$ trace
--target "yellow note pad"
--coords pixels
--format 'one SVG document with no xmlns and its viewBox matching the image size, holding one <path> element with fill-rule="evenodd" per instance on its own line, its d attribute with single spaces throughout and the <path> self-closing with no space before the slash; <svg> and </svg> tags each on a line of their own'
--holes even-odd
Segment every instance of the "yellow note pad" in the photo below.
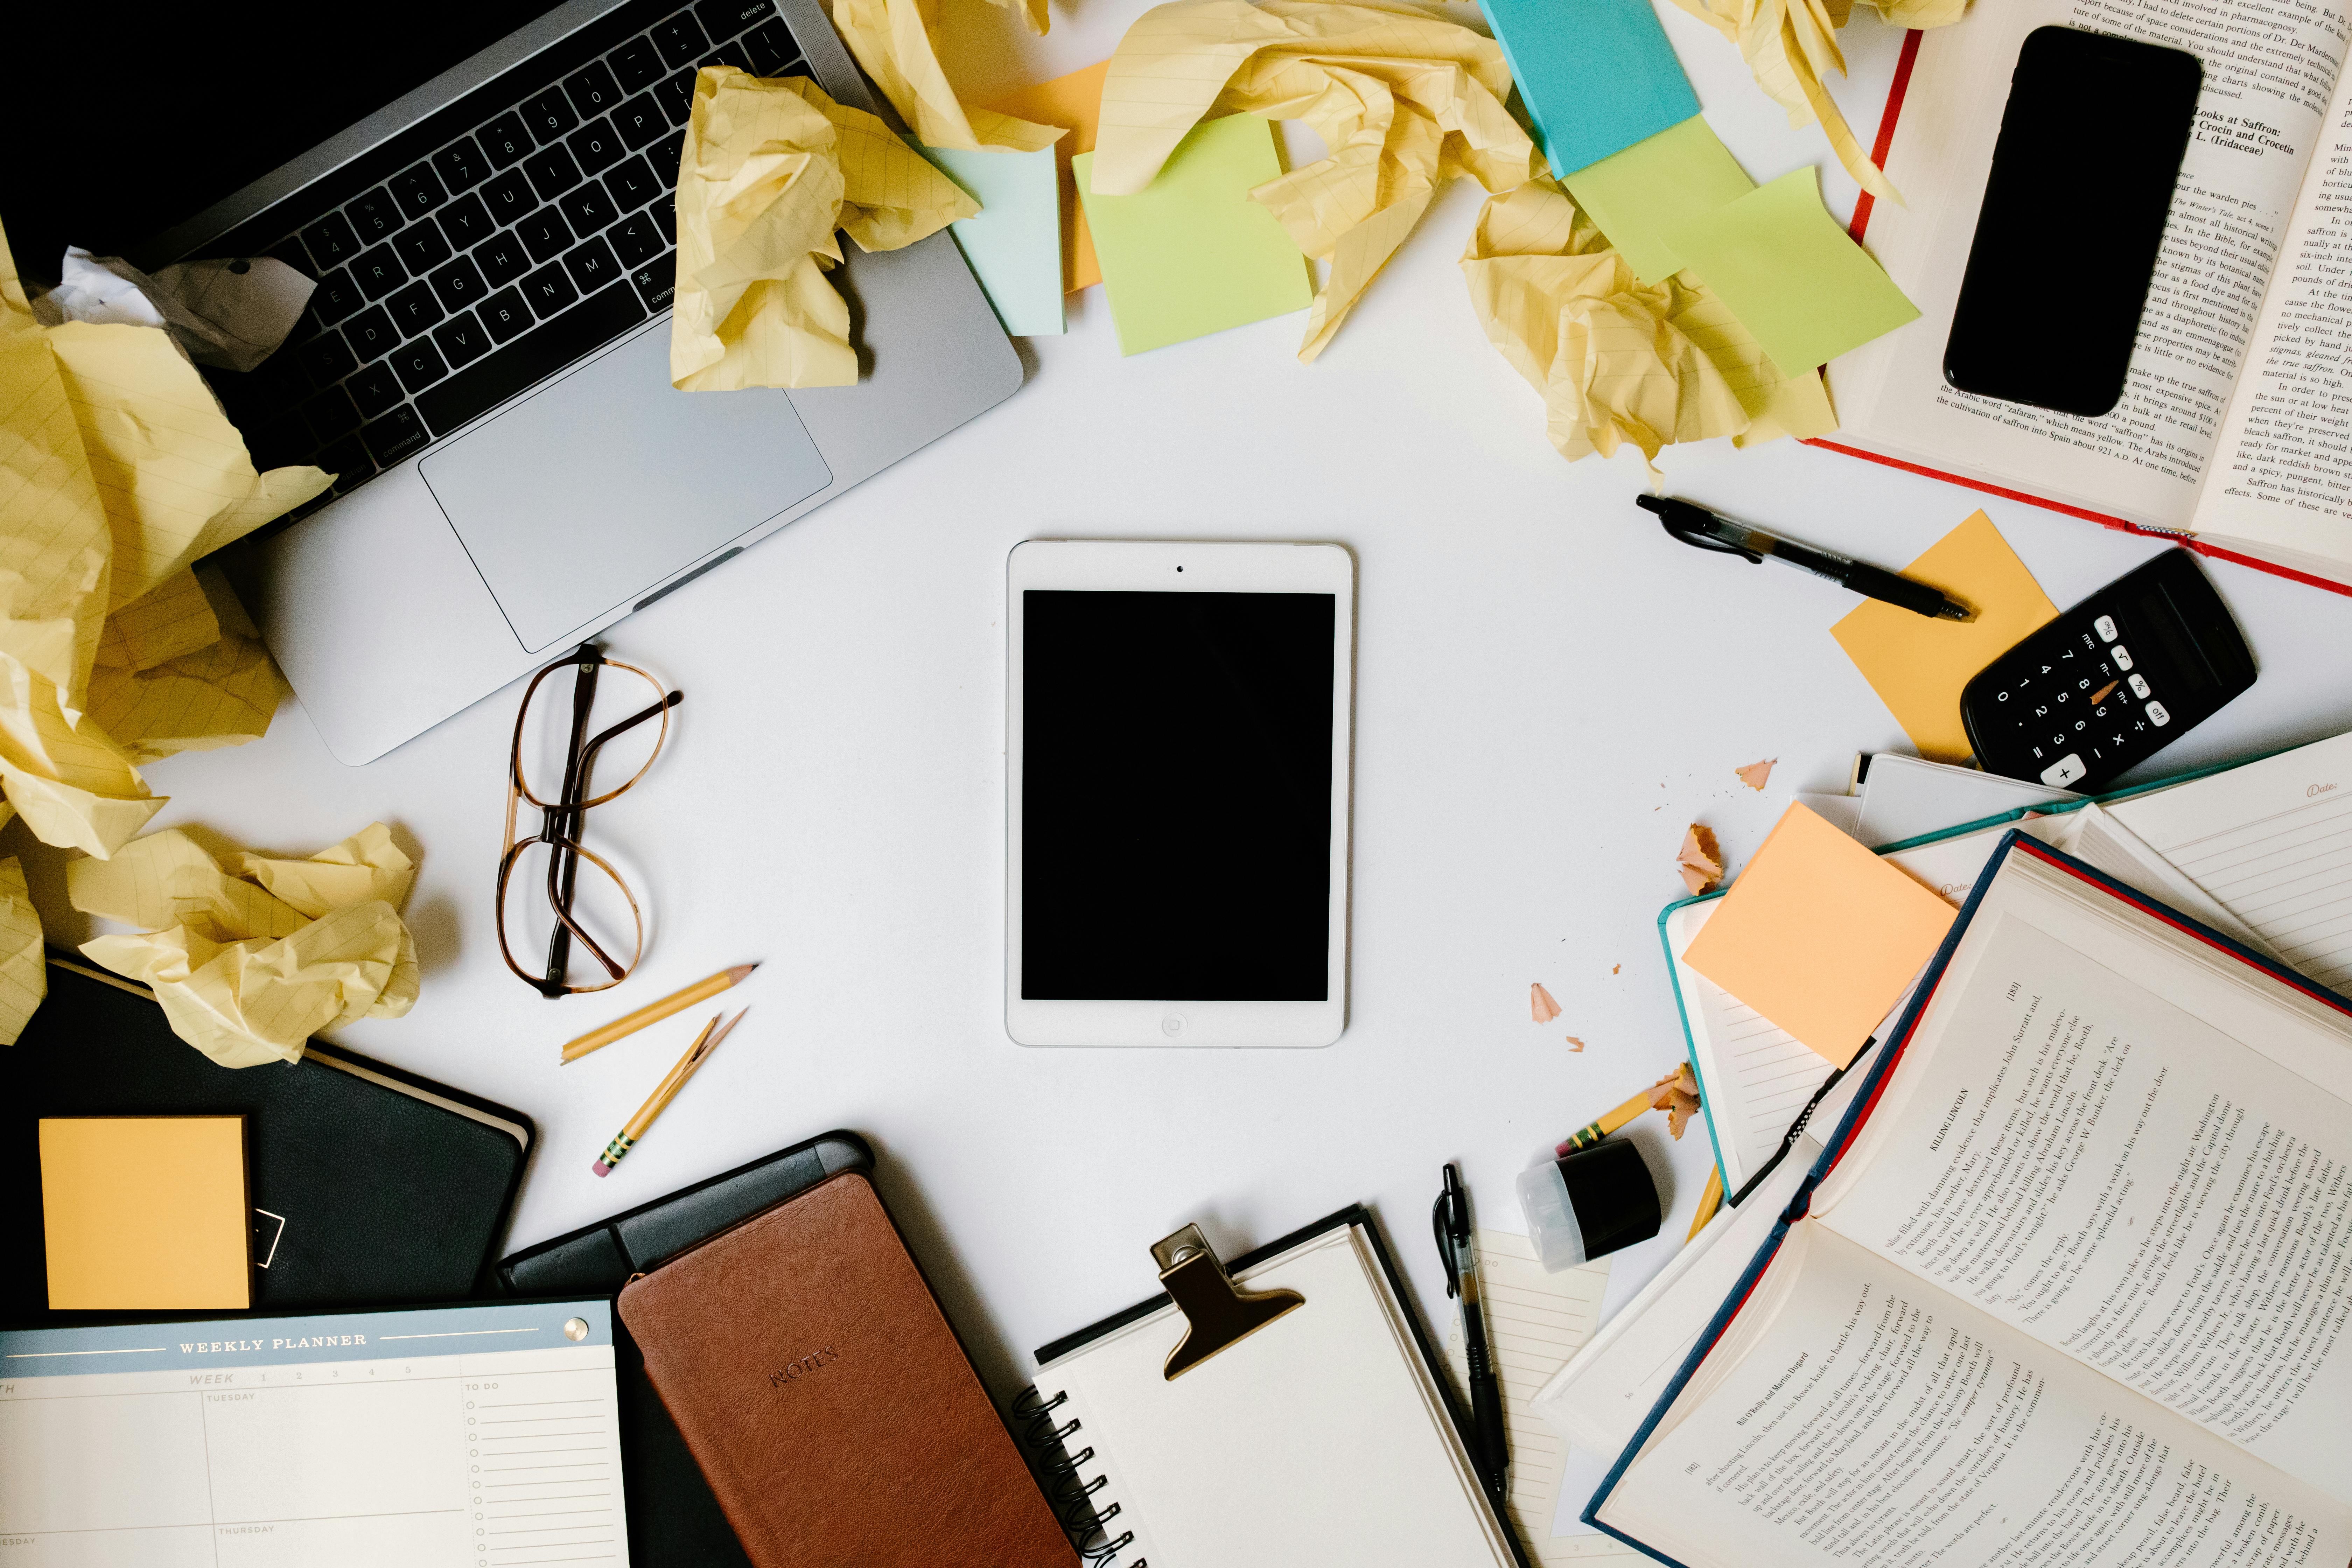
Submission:
<svg viewBox="0 0 2352 1568">
<path fill-rule="evenodd" d="M 1073 160 L 1074 174 L 1093 233 L 1123 353 L 1129 355 L 1307 308 L 1313 297 L 1307 264 L 1297 245 L 1270 212 L 1249 198 L 1250 190 L 1281 174 L 1270 122 L 1244 113 L 1204 121 L 1185 136 L 1147 190 L 1132 195 L 1099 195 L 1089 190 L 1094 153 Z"/>
<path fill-rule="evenodd" d="M 1068 128 L 1070 133 L 1054 144 L 1059 172 L 1065 291 L 1075 292 L 1103 280 L 1087 220 L 1076 193 L 1072 166 L 1074 155 L 1091 153 L 1096 145 L 1103 89 L 1110 61 L 1107 59 L 1082 70 L 1022 89 L 985 107 L 1029 121 Z"/>
<path fill-rule="evenodd" d="M 171 1310 L 250 1308 L 249 1221 L 242 1116 L 43 1118 L 37 1125 L 49 1306 L 54 1310 Z"/>
<path fill-rule="evenodd" d="M 1570 195 L 1592 218 L 1645 285 L 1654 284 L 1681 269 L 1684 261 L 1664 237 L 1671 228 L 1747 195 L 1755 185 L 1702 116 L 1696 116 L 1571 174 L 1563 182 Z"/>
<path fill-rule="evenodd" d="M 2055 617 L 2056 609 L 1984 512 L 1979 510 L 1904 569 L 1904 574 L 1932 585 L 1977 612 L 1971 623 L 1932 620 L 1880 602 L 1866 601 L 1835 624 L 1831 632 L 1885 702 L 1925 758 L 1963 763 L 1973 752 L 1959 718 L 1958 699 L 1967 680 L 2026 636 Z"/>
<path fill-rule="evenodd" d="M 1691 271 L 1707 284 L 1759 342 L 1775 365 L 1791 376 L 1811 369 L 1918 317 L 1918 310 L 1822 205 L 1816 171 L 1808 164 L 1726 204 L 1682 220 L 1663 237 Z"/>
<path fill-rule="evenodd" d="M 1801 805 L 1790 805 L 1684 955 L 1687 964 L 1834 1065 L 1847 1065 L 1935 952 L 1956 912 L 1937 896 Z"/>
</svg>

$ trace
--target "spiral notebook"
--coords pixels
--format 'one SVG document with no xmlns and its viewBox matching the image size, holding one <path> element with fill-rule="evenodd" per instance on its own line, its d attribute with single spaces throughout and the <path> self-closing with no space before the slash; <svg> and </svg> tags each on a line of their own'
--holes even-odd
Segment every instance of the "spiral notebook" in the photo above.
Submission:
<svg viewBox="0 0 2352 1568">
<path fill-rule="evenodd" d="M 1291 1288 L 1305 1304 L 1170 1380 L 1162 1365 L 1185 1331 L 1185 1320 L 1164 1296 L 1039 1350 L 1037 1386 L 1026 1403 L 1037 1440 L 1061 1445 L 1047 1463 L 1069 1524 L 1098 1520 L 1103 1534 L 1087 1557 L 1104 1568 L 1294 1568 L 1301 1563 L 1398 1563 L 1419 1568 L 1528 1568 L 1528 1558 L 1478 1482 L 1433 1350 L 1410 1307 L 1366 1209 L 1352 1207 L 1234 1262 L 1232 1277 L 1245 1289 Z"/>
</svg>

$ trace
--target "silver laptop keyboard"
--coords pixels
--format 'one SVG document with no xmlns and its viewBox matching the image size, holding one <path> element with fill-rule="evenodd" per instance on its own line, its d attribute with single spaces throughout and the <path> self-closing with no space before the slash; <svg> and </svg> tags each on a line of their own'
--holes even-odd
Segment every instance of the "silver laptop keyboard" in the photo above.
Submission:
<svg viewBox="0 0 2352 1568">
<path fill-rule="evenodd" d="M 379 183 L 321 211 L 317 186 L 271 210 L 316 213 L 277 244 L 238 247 L 277 256 L 319 281 L 307 313 L 286 346 L 251 374 L 206 373 L 249 442 L 257 467 L 311 462 L 338 475 L 332 494 L 346 492 L 670 305 L 675 268 L 674 190 L 695 73 L 701 65 L 732 64 L 767 77 L 807 70 L 800 47 L 770 0 L 638 0 L 604 18 L 586 43 L 568 39 L 467 97 L 467 108 L 498 110 Z"/>
</svg>

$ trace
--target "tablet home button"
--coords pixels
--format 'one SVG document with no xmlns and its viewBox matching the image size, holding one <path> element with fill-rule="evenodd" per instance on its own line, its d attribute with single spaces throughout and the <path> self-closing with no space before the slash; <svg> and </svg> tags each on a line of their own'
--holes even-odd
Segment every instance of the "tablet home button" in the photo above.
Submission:
<svg viewBox="0 0 2352 1568">
<path fill-rule="evenodd" d="M 1185 1026 L 1185 1019 L 1180 1015 L 1171 1014 L 1164 1016 L 1160 1023 L 1160 1027 L 1164 1035 L 1172 1039 L 1181 1036 Z"/>
</svg>

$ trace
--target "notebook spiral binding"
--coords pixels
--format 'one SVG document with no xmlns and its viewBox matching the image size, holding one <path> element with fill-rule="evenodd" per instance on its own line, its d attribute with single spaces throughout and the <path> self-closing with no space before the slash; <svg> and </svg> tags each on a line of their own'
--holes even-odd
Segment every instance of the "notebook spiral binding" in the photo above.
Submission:
<svg viewBox="0 0 2352 1568">
<path fill-rule="evenodd" d="M 1033 1384 L 1015 1400 L 1013 1410 L 1022 1444 L 1038 1457 L 1040 1468 L 1047 1479 L 1046 1500 L 1088 1568 L 1150 1568 L 1146 1558 L 1121 1563 L 1120 1553 L 1136 1540 L 1131 1530 L 1114 1534 L 1111 1527 L 1122 1508 L 1117 1500 L 1097 1503 L 1095 1496 L 1108 1482 L 1106 1474 L 1085 1479 L 1080 1471 L 1094 1457 L 1094 1448 L 1085 1446 L 1073 1454 L 1066 1441 L 1081 1428 L 1076 1419 L 1058 1423 L 1054 1412 L 1067 1400 L 1066 1393 L 1057 1393 L 1049 1400 Z"/>
</svg>

